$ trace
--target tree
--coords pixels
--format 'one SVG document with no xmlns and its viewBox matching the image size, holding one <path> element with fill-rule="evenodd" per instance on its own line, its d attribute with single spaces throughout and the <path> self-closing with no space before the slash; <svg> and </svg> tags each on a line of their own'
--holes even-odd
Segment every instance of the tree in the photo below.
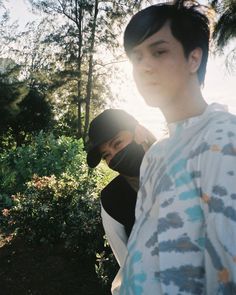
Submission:
<svg viewBox="0 0 236 295">
<path fill-rule="evenodd" d="M 0 129 L 1 145 L 7 135 L 11 134 L 19 146 L 28 132 L 29 133 L 38 132 L 48 127 L 52 120 L 51 108 L 45 97 L 45 92 L 47 91 L 46 72 L 42 73 L 42 69 L 45 69 L 45 55 L 39 44 L 36 40 L 40 40 L 40 34 L 42 34 L 42 30 L 34 30 L 33 23 L 27 32 L 20 33 L 17 31 L 18 25 L 10 22 L 9 13 L 4 6 L 0 4 L 1 11 L 0 30 L 0 118 Z M 36 39 L 31 42 L 30 37 L 33 30 Z"/>
<path fill-rule="evenodd" d="M 12 124 L 13 120 L 14 121 L 18 111 L 17 108 L 17 103 L 21 96 L 23 86 L 21 82 L 17 78 L 19 71 L 19 66 L 9 59 L 0 59 L 0 116 L 0 136 L 3 135 Z"/>
<path fill-rule="evenodd" d="M 16 116 L 15 123 L 13 129 L 19 146 L 24 140 L 25 135 L 28 133 L 38 133 L 43 130 L 46 131 L 50 128 L 53 121 L 51 108 L 49 104 L 46 100 L 44 94 L 40 92 L 37 88 L 30 88 L 26 96 L 18 103 L 19 111 L 18 115 Z"/>
<path fill-rule="evenodd" d="M 10 19 L 9 12 L 4 5 L 3 1 L 0 1 L 0 55 L 3 55 L 8 50 L 8 46 L 13 42 L 15 41 L 16 31 L 18 27 L 18 25 L 16 22 L 12 23 L 10 23 Z"/>
<path fill-rule="evenodd" d="M 217 0 L 213 0 L 211 3 L 212 7 L 214 8 L 218 15 L 218 19 L 215 25 L 213 34 L 213 38 L 215 39 L 217 47 L 221 50 L 227 46 L 232 39 L 236 37 L 236 1 L 234 0 L 227 0 L 221 1 Z M 232 68 L 235 66 L 234 63 L 236 59 L 236 47 L 234 47 L 229 53 L 226 60 L 226 65 L 227 63 L 228 68 Z"/>
<path fill-rule="evenodd" d="M 101 102 L 104 97 L 104 92 L 101 92 L 96 95 L 96 88 L 109 88 L 108 74 L 106 79 L 101 80 L 101 76 L 96 67 L 97 64 L 103 64 L 104 55 L 105 51 L 109 56 L 107 49 L 118 48 L 117 36 L 119 35 L 121 25 L 126 19 L 125 17 L 134 10 L 139 8 L 142 1 L 119 1 L 115 0 L 111 1 L 89 0 L 52 0 L 48 1 L 42 0 L 29 0 L 34 8 L 42 11 L 54 17 L 54 32 L 48 35 L 47 43 L 60 46 L 60 50 L 57 54 L 62 66 L 59 72 L 61 78 L 67 85 L 67 91 L 76 104 L 77 108 L 77 136 L 85 140 L 91 113 L 92 104 L 98 97 Z"/>
<path fill-rule="evenodd" d="M 45 96 L 40 90 L 35 87 L 29 88 L 25 81 L 19 81 L 14 75 L 18 72 L 19 66 L 15 65 L 10 69 L 6 69 L 5 72 L 0 74 L 0 118 L 1 116 L 0 125 L 0 137 L 1 137 L 8 133 L 10 128 L 12 135 L 16 141 L 17 145 L 21 145 L 24 141 L 26 135 L 39 132 L 42 130 L 48 130 L 53 122 L 51 107 L 45 98 Z"/>
</svg>

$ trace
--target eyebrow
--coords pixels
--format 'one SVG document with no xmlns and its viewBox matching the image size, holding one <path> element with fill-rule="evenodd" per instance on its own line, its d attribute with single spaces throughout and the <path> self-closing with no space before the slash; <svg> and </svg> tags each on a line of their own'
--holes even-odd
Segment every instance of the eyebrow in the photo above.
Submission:
<svg viewBox="0 0 236 295">
<path fill-rule="evenodd" d="M 168 44 L 168 41 L 162 40 L 157 40 L 159 41 L 154 41 L 154 42 L 148 45 L 148 48 L 152 49 L 153 48 L 160 45 L 164 44 Z M 139 49 L 134 47 L 131 52 L 132 55 L 132 53 L 134 54 L 139 52 Z"/>
<path fill-rule="evenodd" d="M 116 139 L 119 138 L 120 135 L 119 134 L 117 135 L 111 139 L 108 145 L 111 146 Z"/>
<path fill-rule="evenodd" d="M 108 144 L 109 148 L 118 137 L 119 139 L 119 135 L 117 135 L 111 139 Z M 100 152 L 102 157 L 104 156 L 105 153 L 106 155 L 106 151 L 102 151 Z"/>
<path fill-rule="evenodd" d="M 168 42 L 164 40 L 159 40 L 157 41 L 156 41 L 148 45 L 149 48 L 154 48 L 152 47 L 158 46 L 163 44 L 167 44 Z"/>
</svg>

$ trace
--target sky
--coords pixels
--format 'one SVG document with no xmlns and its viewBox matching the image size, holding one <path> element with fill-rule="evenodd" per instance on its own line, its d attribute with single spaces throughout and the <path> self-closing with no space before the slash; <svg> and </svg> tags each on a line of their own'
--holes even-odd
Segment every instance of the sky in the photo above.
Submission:
<svg viewBox="0 0 236 295">
<path fill-rule="evenodd" d="M 113 85 L 116 90 L 121 100 L 114 103 L 110 106 L 124 109 L 138 119 L 140 123 L 149 128 L 157 137 L 161 135 L 165 125 L 164 118 L 159 110 L 146 106 L 146 105 L 143 99 L 138 93 L 132 78 L 132 73 L 131 66 L 128 61 L 121 65 L 120 69 L 124 72 L 125 78 L 120 86 Z M 216 56 L 210 55 L 207 70 L 205 81 L 205 85 L 203 89 L 203 96 L 208 103 L 217 102 L 228 106 L 230 112 L 236 114 L 236 73 L 229 73 L 225 66 L 226 53 L 221 56 Z M 7 8 L 9 9 L 12 20 L 18 20 L 21 28 L 29 21 L 35 19 L 35 16 L 30 13 L 30 6 L 26 0 L 7 0 Z M 236 47 L 236 39 L 231 43 L 231 47 Z"/>
</svg>

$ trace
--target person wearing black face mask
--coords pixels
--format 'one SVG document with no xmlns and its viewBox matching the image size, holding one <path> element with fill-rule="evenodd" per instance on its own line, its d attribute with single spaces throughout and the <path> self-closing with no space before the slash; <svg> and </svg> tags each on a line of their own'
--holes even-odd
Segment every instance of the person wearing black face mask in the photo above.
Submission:
<svg viewBox="0 0 236 295">
<path fill-rule="evenodd" d="M 118 263 L 121 268 L 125 260 L 127 249 L 127 241 L 131 232 L 135 219 L 135 207 L 139 185 L 139 170 L 145 153 L 152 144 L 156 140 L 152 133 L 138 123 L 136 119 L 125 111 L 118 109 L 107 109 L 95 118 L 90 124 L 88 133 L 89 137 L 87 159 L 88 167 L 95 168 L 103 158 L 110 169 L 116 171 L 120 174 L 112 180 L 101 192 L 101 213 L 104 229 L 109 243 Z M 116 287 L 119 286 L 119 271 L 112 285 L 112 294 L 116 294 Z"/>
<path fill-rule="evenodd" d="M 142 160 L 145 152 L 142 146 L 134 141 L 133 141 L 125 147 L 116 154 L 111 160 L 108 166 L 113 170 L 117 171 L 121 174 L 126 175 L 132 177 L 138 177 L 139 175 L 139 171 Z"/>
</svg>

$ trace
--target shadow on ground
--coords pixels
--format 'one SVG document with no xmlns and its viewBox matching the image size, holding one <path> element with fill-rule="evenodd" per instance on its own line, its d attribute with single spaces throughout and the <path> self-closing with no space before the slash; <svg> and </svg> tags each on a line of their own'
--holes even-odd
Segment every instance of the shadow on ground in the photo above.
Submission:
<svg viewBox="0 0 236 295">
<path fill-rule="evenodd" d="M 48 295 L 46 294 L 54 295 L 110 295 L 108 288 L 106 290 L 102 288 L 96 276 L 94 264 L 94 261 L 87 261 L 83 258 L 79 257 L 78 253 L 65 249 L 59 245 L 57 247 L 37 246 L 32 247 L 26 243 L 21 239 L 11 239 L 11 237 L 4 238 L 0 236 L 0 295 Z"/>
</svg>

